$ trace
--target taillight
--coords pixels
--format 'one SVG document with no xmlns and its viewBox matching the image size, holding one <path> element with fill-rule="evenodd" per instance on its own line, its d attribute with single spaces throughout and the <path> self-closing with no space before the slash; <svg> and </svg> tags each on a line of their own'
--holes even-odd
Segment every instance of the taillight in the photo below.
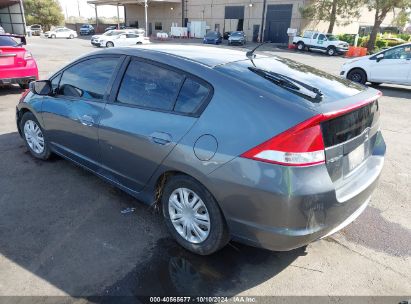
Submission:
<svg viewBox="0 0 411 304">
<path fill-rule="evenodd" d="M 248 151 L 241 155 L 243 157 L 261 161 L 289 166 L 306 166 L 324 163 L 325 159 L 324 144 L 320 124 L 320 115 L 318 115 L 293 127 Z"/>
<path fill-rule="evenodd" d="M 31 52 L 26 51 L 24 55 L 24 60 L 34 59 L 33 58 L 33 57 L 31 53 Z"/>
<path fill-rule="evenodd" d="M 373 97 L 337 111 L 317 115 L 291 128 L 261 144 L 242 154 L 241 157 L 277 164 L 288 166 L 310 166 L 325 163 L 325 148 L 320 123 L 324 121 L 338 117 L 368 104 L 374 101 L 383 94 L 379 92 Z"/>
</svg>

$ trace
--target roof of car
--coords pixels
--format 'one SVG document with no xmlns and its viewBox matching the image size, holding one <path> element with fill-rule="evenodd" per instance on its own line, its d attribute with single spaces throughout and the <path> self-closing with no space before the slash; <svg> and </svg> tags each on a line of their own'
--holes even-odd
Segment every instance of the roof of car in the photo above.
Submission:
<svg viewBox="0 0 411 304">
<path fill-rule="evenodd" d="M 136 47 L 116 48 L 118 52 L 121 52 L 130 55 L 137 55 L 142 52 L 160 53 L 166 55 L 175 56 L 199 63 L 211 67 L 213 67 L 235 61 L 247 60 L 246 52 L 242 51 L 209 46 L 186 45 L 164 44 L 151 44 L 153 45 L 148 45 Z"/>
</svg>

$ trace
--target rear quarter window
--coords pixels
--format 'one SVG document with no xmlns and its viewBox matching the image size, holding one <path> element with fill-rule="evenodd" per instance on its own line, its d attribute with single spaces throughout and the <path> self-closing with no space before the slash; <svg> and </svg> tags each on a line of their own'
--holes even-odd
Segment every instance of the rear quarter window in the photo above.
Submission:
<svg viewBox="0 0 411 304">
<path fill-rule="evenodd" d="M 176 102 L 174 110 L 181 113 L 190 114 L 197 113 L 202 107 L 210 95 L 211 91 L 210 87 L 205 84 L 202 84 L 190 78 L 187 78 L 184 83 L 181 89 L 178 97 Z"/>
</svg>

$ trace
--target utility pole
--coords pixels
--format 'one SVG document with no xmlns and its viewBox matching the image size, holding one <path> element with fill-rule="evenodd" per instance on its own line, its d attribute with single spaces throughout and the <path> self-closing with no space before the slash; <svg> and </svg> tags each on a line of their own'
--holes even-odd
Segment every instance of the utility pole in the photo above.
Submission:
<svg viewBox="0 0 411 304">
<path fill-rule="evenodd" d="M 267 4 L 266 2 L 268 1 L 264 0 L 263 3 L 262 19 L 261 24 L 260 37 L 260 41 L 261 43 L 264 42 L 264 27 L 265 19 L 264 21 L 265 13 Z"/>
<path fill-rule="evenodd" d="M 78 11 L 79 17 L 80 18 L 81 18 L 81 14 L 79 0 L 77 0 Z"/>
<path fill-rule="evenodd" d="M 120 22 L 119 9 L 119 5 L 117 2 L 117 28 L 120 29 Z"/>
<path fill-rule="evenodd" d="M 145 26 L 146 36 L 147 38 L 149 34 L 148 31 L 148 2 L 149 1 L 145 0 Z"/>
<path fill-rule="evenodd" d="M 96 29 L 94 30 L 98 31 L 99 22 L 98 19 L 98 13 L 97 4 L 95 4 L 95 11 L 96 25 Z"/>
</svg>

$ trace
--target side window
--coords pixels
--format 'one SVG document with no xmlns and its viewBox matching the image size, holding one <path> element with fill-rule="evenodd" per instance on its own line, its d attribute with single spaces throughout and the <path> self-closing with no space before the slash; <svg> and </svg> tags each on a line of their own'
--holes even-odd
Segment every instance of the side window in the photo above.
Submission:
<svg viewBox="0 0 411 304">
<path fill-rule="evenodd" d="M 385 51 L 384 55 L 384 59 L 406 59 L 411 58 L 411 47 L 407 46 L 409 47 L 399 47 L 389 50 Z"/>
<path fill-rule="evenodd" d="M 325 35 L 321 34 L 318 36 L 318 40 L 322 41 L 323 40 L 325 39 Z"/>
<path fill-rule="evenodd" d="M 126 72 L 123 78 L 117 98 L 117 102 L 149 108 L 172 111 L 174 103 L 184 77 L 173 71 L 154 65 L 144 62 L 136 61 L 132 61 L 128 67 Z"/>
<path fill-rule="evenodd" d="M 135 34 L 128 34 L 127 33 L 126 38 L 136 38 L 139 36 Z"/>
<path fill-rule="evenodd" d="M 197 112 L 204 102 L 208 96 L 210 92 L 209 88 L 201 84 L 200 83 L 189 78 L 187 78 L 184 83 L 177 100 L 174 110 L 177 112 L 184 113 L 188 114 Z"/>
<path fill-rule="evenodd" d="M 317 39 L 318 35 L 318 33 L 316 33 L 315 35 L 314 33 L 313 39 Z"/>
<path fill-rule="evenodd" d="M 61 77 L 62 74 L 60 73 L 57 75 L 52 79 L 51 80 L 51 84 L 53 92 L 56 92 L 58 88 L 58 87 Z"/>
<path fill-rule="evenodd" d="M 64 71 L 59 85 L 58 94 L 60 95 L 78 98 L 91 99 L 95 99 L 99 100 L 103 99 L 109 82 L 120 58 L 106 57 L 104 58 L 95 58 L 86 60 L 78 63 Z"/>
</svg>

